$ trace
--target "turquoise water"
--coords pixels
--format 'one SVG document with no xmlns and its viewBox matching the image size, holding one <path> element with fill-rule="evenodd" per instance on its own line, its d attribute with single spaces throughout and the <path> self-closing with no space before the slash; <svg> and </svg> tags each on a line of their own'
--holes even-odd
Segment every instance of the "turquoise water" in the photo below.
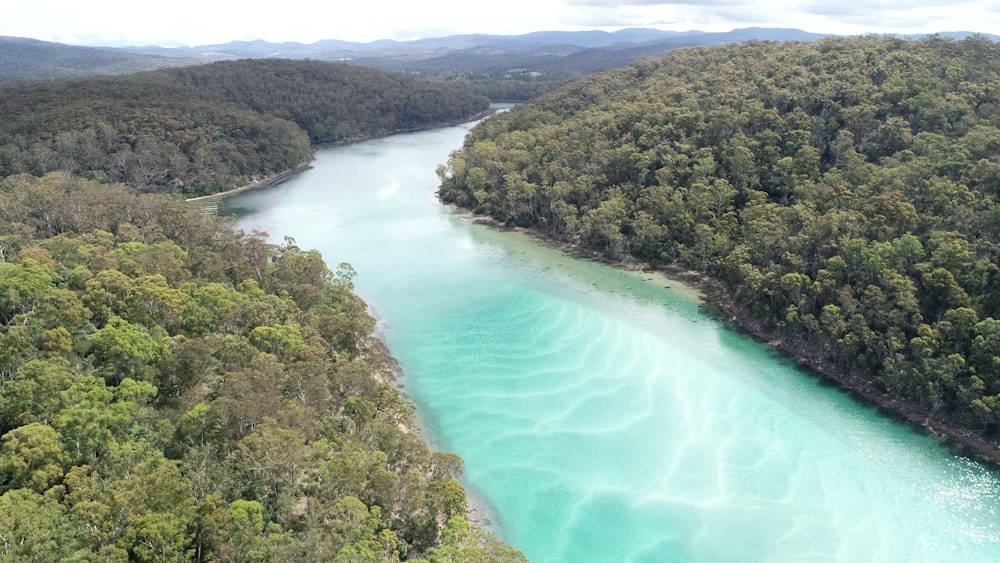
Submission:
<svg viewBox="0 0 1000 563">
<path fill-rule="evenodd" d="M 279 186 L 229 197 L 220 212 L 238 215 L 240 228 L 266 230 L 275 240 L 291 235 L 301 247 L 319 249 L 331 266 L 346 260 L 357 269 L 356 289 L 379 319 L 382 334 L 402 366 L 400 381 L 438 447 L 463 456 L 466 482 L 494 532 L 537 562 L 1000 561 L 999 475 L 949 452 L 933 440 L 858 403 L 704 312 L 696 292 L 657 275 L 621 271 L 566 255 L 518 233 L 496 231 L 442 206 L 435 198 L 435 170 L 462 141 L 469 124 L 321 150 L 312 169 Z"/>
</svg>

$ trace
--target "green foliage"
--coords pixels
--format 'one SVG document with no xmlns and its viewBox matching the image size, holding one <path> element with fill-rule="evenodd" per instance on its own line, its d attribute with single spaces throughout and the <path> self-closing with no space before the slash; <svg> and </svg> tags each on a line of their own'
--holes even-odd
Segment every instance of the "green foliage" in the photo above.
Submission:
<svg viewBox="0 0 1000 563">
<path fill-rule="evenodd" d="M 250 342 L 256 347 L 263 352 L 271 353 L 283 360 L 291 360 L 304 350 L 305 344 L 298 325 L 274 325 L 272 326 L 260 326 L 253 329 L 249 336 Z"/>
<path fill-rule="evenodd" d="M 487 109 L 488 101 L 458 85 L 388 74 L 370 69 L 326 62 L 264 59 L 223 62 L 120 76 L 58 81 L 12 83 L 0 88 L 0 174 L 67 172 L 104 182 L 123 182 L 141 191 L 179 191 L 187 195 L 203 195 L 254 182 L 305 164 L 311 157 L 311 144 L 339 142 L 465 120 Z"/>
<path fill-rule="evenodd" d="M 17 263 L 0 263 L 0 322 L 7 324 L 11 322 L 16 315 L 23 315 L 32 312 L 44 296 L 52 289 L 57 276 L 48 266 L 31 258 L 25 258 Z"/>
<path fill-rule="evenodd" d="M 63 478 L 63 466 L 68 460 L 61 443 L 59 433 L 50 426 L 37 423 L 31 423 L 12 430 L 3 436 L 3 445 L 0 449 L 0 475 L 4 476 L 3 480 L 9 489 L 27 488 L 39 492 L 43 492 Z"/>
<path fill-rule="evenodd" d="M 94 357 L 94 362 L 107 367 L 106 377 L 118 384 L 124 377 L 142 376 L 143 368 L 155 366 L 162 357 L 163 351 L 161 345 L 140 326 L 114 315 L 105 326 L 95 332 L 88 340 L 87 345 Z"/>
<path fill-rule="evenodd" d="M 444 521 L 465 511 L 465 492 L 455 479 L 462 463 L 454 456 L 432 452 L 410 432 L 413 408 L 387 381 L 396 365 L 373 334 L 375 323 L 351 288 L 352 268 L 344 263 L 333 274 L 315 252 L 232 231 L 227 223 L 165 196 L 135 196 L 126 189 L 53 173 L 43 177 L 17 176 L 0 181 L 0 237 L 8 237 L 0 267 L 0 529 L 0 559 L 48 561 L 398 561 L 440 546 Z M 510 550 L 492 540 L 490 551 Z"/>
<path fill-rule="evenodd" d="M 1000 430 L 1000 363 L 994 325 L 1000 316 L 1000 193 L 997 189 L 1000 166 L 1000 46 L 978 35 L 959 42 L 937 36 L 916 41 L 869 36 L 827 39 L 807 44 L 761 42 L 684 50 L 581 81 L 480 123 L 440 173 L 442 199 L 514 225 L 530 226 L 554 238 L 616 259 L 678 264 L 712 274 L 730 288 L 737 312 L 817 364 L 847 374 L 899 404 L 994 438 Z"/>
<path fill-rule="evenodd" d="M 462 516 L 457 516 L 448 520 L 442 535 L 442 546 L 427 551 L 426 558 L 419 560 L 431 563 L 517 563 L 526 561 L 522 554 L 515 550 L 498 545 L 497 541 L 474 528 Z"/>
<path fill-rule="evenodd" d="M 4 540 L 0 546 L 0 558 L 6 561 L 84 561 L 87 553 L 83 546 L 82 538 L 76 538 L 72 522 L 67 516 L 67 510 L 54 495 L 42 494 L 26 489 L 8 489 L 0 497 L 0 536 Z"/>
</svg>

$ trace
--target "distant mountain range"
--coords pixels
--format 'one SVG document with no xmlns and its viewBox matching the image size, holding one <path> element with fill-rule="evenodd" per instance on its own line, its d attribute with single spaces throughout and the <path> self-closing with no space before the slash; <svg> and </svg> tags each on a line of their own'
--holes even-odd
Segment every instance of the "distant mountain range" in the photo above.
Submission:
<svg viewBox="0 0 1000 563">
<path fill-rule="evenodd" d="M 237 41 L 223 44 L 175 48 L 151 47 L 125 47 L 120 50 L 138 54 L 190 58 L 260 58 L 269 57 L 292 58 L 309 58 L 321 60 L 345 60 L 402 57 L 413 60 L 437 57 L 460 51 L 478 50 L 490 54 L 553 54 L 566 55 L 588 49 L 626 49 L 650 44 L 706 45 L 746 41 L 751 39 L 783 41 L 811 41 L 825 36 L 794 29 L 760 28 L 746 28 L 723 33 L 714 33 L 697 31 L 677 32 L 643 28 L 628 28 L 616 32 L 592 31 L 567 32 L 561 31 L 546 31 L 517 35 L 497 35 L 469 34 L 405 41 L 385 40 L 363 43 L 334 40 L 323 40 L 308 44 L 291 42 L 273 43 L 262 41 Z"/>
<path fill-rule="evenodd" d="M 98 75 L 121 74 L 191 64 L 197 61 L 190 59 L 181 59 L 158 55 L 137 53 L 111 48 L 74 46 L 31 39 L 0 36 L 0 82 L 18 80 L 28 80 L 84 77 Z"/>
<path fill-rule="evenodd" d="M 701 45 L 714 45 L 752 40 L 793 41 L 812 41 L 826 36 L 795 29 L 753 27 L 720 33 L 696 31 L 677 32 L 643 28 L 629 28 L 614 32 L 594 31 L 545 31 L 512 36 L 473 34 L 405 41 L 385 40 L 363 43 L 330 39 L 308 44 L 292 42 L 236 41 L 223 44 L 170 48 L 154 46 L 110 47 L 82 47 L 21 38 L 0 37 L 0 81 L 68 78 L 107 74 L 119 74 L 164 67 L 232 59 L 257 58 L 281 58 L 344 61 L 394 72 L 435 75 L 445 72 L 470 72 L 491 75 L 515 69 L 524 69 L 544 73 L 558 72 L 565 76 L 598 71 L 625 65 L 639 58 L 662 54 L 676 48 Z M 969 36 L 969 32 L 940 33 L 959 39 Z M 996 42 L 1000 37 L 989 35 Z"/>
</svg>

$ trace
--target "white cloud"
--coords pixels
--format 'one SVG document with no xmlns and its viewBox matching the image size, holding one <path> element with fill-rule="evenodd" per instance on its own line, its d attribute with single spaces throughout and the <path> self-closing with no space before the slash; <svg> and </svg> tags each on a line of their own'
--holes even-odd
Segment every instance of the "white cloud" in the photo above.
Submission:
<svg viewBox="0 0 1000 563">
<path fill-rule="evenodd" d="M 371 0 L 351 4 L 305 0 L 174 0 L 157 3 L 139 3 L 134 0 L 1 0 L 5 3 L 0 20 L 0 35 L 24 36 L 70 43 L 103 44 L 208 44 L 240 39 L 311 42 L 321 39 L 368 41 L 385 38 L 404 39 L 465 33 L 520 34 L 538 30 L 613 29 L 624 27 L 652 27 L 675 30 L 725 31 L 746 26 L 795 27 L 809 31 L 832 33 L 918 33 L 959 30 L 993 32 L 1000 29 L 1000 1 L 876 0 L 513 0 L 488 4 L 474 3 L 467 0 L 426 0 L 422 2 Z"/>
<path fill-rule="evenodd" d="M 737 6 L 754 4 L 752 0 L 674 0 L 670 1 L 656 0 L 626 0 L 622 1 L 612 0 L 568 0 L 568 4 L 575 5 L 612 8 L 622 6 L 695 6 Z"/>
</svg>

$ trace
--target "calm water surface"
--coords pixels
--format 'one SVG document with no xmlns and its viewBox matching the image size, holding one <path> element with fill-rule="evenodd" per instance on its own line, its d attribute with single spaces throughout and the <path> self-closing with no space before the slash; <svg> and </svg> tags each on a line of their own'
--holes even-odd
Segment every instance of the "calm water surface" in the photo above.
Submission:
<svg viewBox="0 0 1000 563">
<path fill-rule="evenodd" d="M 520 235 L 486 228 L 444 207 L 435 199 L 435 170 L 462 141 L 469 124 L 321 150 L 312 169 L 277 187 L 231 196 L 219 206 L 222 213 L 238 215 L 240 228 L 293 237 L 300 247 L 319 249 L 331 266 L 346 260 L 357 269 L 356 288 L 378 317 L 386 340 L 404 370 L 400 380 L 438 446 L 465 458 L 465 482 L 483 506 L 495 532 L 537 562 L 1000 561 L 1000 481 L 997 474 L 950 453 L 929 438 L 882 417 L 700 311 L 697 294 L 652 274 L 629 273 L 570 257 Z"/>
</svg>

